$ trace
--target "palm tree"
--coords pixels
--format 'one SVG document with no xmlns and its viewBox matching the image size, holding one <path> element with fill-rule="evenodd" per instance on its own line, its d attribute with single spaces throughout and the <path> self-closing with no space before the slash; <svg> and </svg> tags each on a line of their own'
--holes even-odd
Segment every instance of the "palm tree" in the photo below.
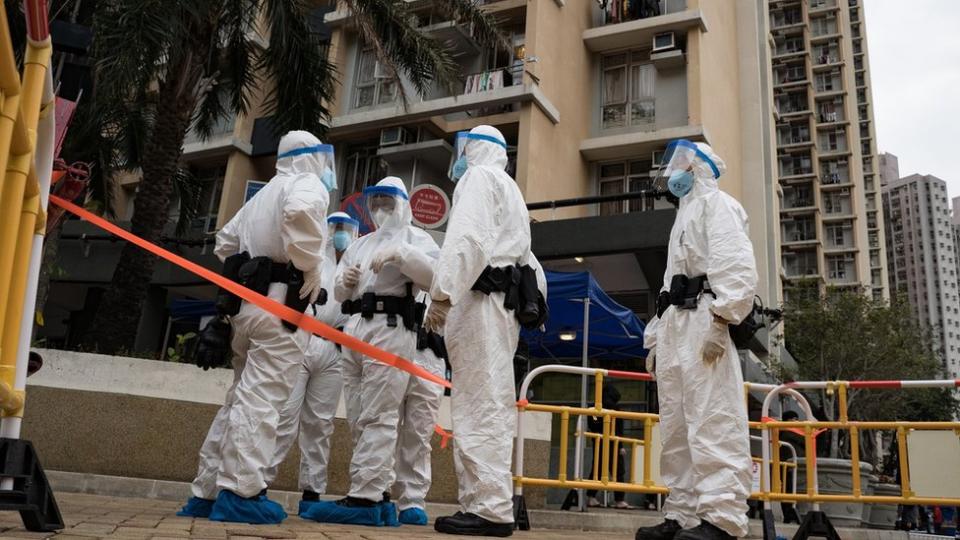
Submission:
<svg viewBox="0 0 960 540">
<path fill-rule="evenodd" d="M 157 243 L 167 223 L 185 136 L 192 127 L 204 138 L 219 118 L 248 112 L 253 89 L 275 80 L 266 102 L 266 114 L 273 114 L 278 133 L 297 128 L 323 134 L 336 81 L 336 67 L 328 62 L 325 45 L 309 23 L 315 1 L 305 0 L 100 0 L 95 12 L 93 56 L 95 64 L 93 108 L 104 140 L 99 154 L 109 156 L 99 165 L 108 171 L 139 168 L 142 174 L 131 221 L 132 233 Z M 359 32 L 397 79 L 404 74 L 419 94 L 435 83 L 453 85 L 459 75 L 457 66 L 444 44 L 422 34 L 415 26 L 405 0 L 344 0 L 344 4 L 353 12 Z M 111 353 L 132 347 L 156 259 L 132 245 L 126 245 L 108 290 L 104 295 L 84 342 L 85 349 Z M 486 44 L 506 44 L 492 17 L 481 10 L 476 0 L 436 0 L 435 7 L 457 22 L 472 24 L 476 38 Z M 262 48 L 250 36 L 261 20 L 270 43 Z"/>
</svg>

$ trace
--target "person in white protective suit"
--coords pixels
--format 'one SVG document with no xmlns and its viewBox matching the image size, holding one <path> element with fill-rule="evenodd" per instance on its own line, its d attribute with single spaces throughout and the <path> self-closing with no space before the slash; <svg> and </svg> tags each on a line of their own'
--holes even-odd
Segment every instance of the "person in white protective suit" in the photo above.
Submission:
<svg viewBox="0 0 960 540">
<path fill-rule="evenodd" d="M 747 411 L 743 398 L 743 383 L 737 351 L 729 335 L 729 325 L 741 322 L 752 310 L 758 280 L 746 213 L 734 198 L 719 190 L 717 180 L 726 169 L 723 160 L 706 144 L 679 140 L 669 144 L 657 182 L 666 181 L 669 190 L 679 198 L 679 208 L 670 236 L 663 290 L 658 301 L 658 313 L 645 328 L 644 343 L 649 352 L 647 369 L 657 377 L 662 441 L 661 476 L 670 493 L 663 507 L 666 520 L 660 525 L 638 529 L 636 540 L 661 540 L 726 539 L 748 535 L 747 502 L 752 483 Z"/>
<path fill-rule="evenodd" d="M 301 455 L 299 473 L 299 489 L 303 491 L 300 506 L 300 514 L 311 504 L 319 500 L 319 494 L 325 493 L 327 484 L 327 468 L 336 412 L 341 394 L 340 352 L 334 343 L 312 334 L 295 386 L 281 415 L 274 458 L 265 475 L 268 485 L 275 479 L 280 465 L 293 445 L 294 439 L 298 438 Z M 326 304 L 316 306 L 314 318 L 334 328 L 342 328 L 348 318 L 341 313 L 341 305 L 332 297 L 338 262 L 349 245 L 357 238 L 359 222 L 343 212 L 335 212 L 326 219 L 329 225 L 327 250 L 322 269 L 322 282 L 326 298 Z"/>
<path fill-rule="evenodd" d="M 350 318 L 343 330 L 349 335 L 407 359 L 413 358 L 416 347 L 415 299 L 419 292 L 429 287 L 433 276 L 433 265 L 439 251 L 437 244 L 426 232 L 412 225 L 412 215 L 406 189 L 402 180 L 396 177 L 387 177 L 364 191 L 367 208 L 377 228 L 351 245 L 340 261 L 335 287 L 335 297 Z M 409 374 L 351 350 L 343 350 L 342 371 L 348 419 L 354 444 L 350 468 L 351 485 L 347 497 L 338 501 L 323 501 L 311 505 L 301 517 L 323 522 L 377 526 L 384 525 L 399 525 L 396 504 L 389 501 L 388 491 L 394 480 L 394 460 L 398 434 L 399 412 L 408 383 Z"/>
<path fill-rule="evenodd" d="M 291 331 L 282 325 L 280 319 L 244 301 L 231 321 L 233 331 L 231 345 L 236 376 L 225 403 L 218 413 L 201 450 L 198 475 L 192 486 L 193 496 L 180 513 L 196 517 L 208 517 L 213 520 L 255 523 L 279 523 L 287 516 L 280 505 L 266 498 L 264 471 L 274 456 L 280 413 L 296 381 L 309 340 L 309 334 L 302 330 Z M 277 175 L 240 209 L 217 235 L 215 253 L 221 260 L 245 252 L 251 259 L 247 267 L 263 287 L 262 293 L 283 304 L 287 299 L 288 282 L 303 281 L 299 293 L 292 291 L 291 297 L 313 303 L 320 295 L 327 230 L 326 217 L 330 191 L 336 188 L 333 149 L 308 132 L 293 131 L 281 138 L 278 149 Z"/>
<path fill-rule="evenodd" d="M 458 150 L 451 177 L 456 183 L 451 214 L 430 292 L 432 302 L 425 321 L 426 326 L 444 335 L 452 371 L 452 414 L 455 466 L 458 478 L 461 512 L 435 520 L 435 530 L 449 534 L 511 536 L 514 526 L 511 464 L 512 445 L 516 430 L 516 401 L 513 370 L 513 360 L 519 338 L 520 325 L 514 312 L 504 307 L 504 292 L 494 291 L 488 295 L 472 288 L 487 268 L 498 269 L 533 263 L 528 212 L 518 186 L 506 172 L 507 146 L 503 135 L 492 126 L 480 126 L 458 137 Z M 540 290 L 545 297 L 545 281 L 537 264 Z"/>
<path fill-rule="evenodd" d="M 400 422 L 396 458 L 396 478 L 395 485 L 398 496 L 399 521 L 403 524 L 416 525 L 428 525 L 425 499 L 432 482 L 431 455 L 431 441 L 434 433 L 444 388 L 437 384 L 411 375 L 400 410 Z M 416 351 L 413 358 L 415 364 L 442 378 L 446 375 L 442 337 L 421 327 Z M 420 300 L 429 305 L 429 296 L 423 293 Z"/>
</svg>

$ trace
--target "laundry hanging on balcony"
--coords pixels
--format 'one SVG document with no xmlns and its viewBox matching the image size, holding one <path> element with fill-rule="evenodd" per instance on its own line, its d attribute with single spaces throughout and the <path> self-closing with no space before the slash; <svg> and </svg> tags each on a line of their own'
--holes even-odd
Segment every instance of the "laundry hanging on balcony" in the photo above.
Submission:
<svg viewBox="0 0 960 540">
<path fill-rule="evenodd" d="M 612 24 L 635 20 L 661 15 L 660 1 L 656 0 L 604 0 L 601 4 L 601 8 L 604 12 L 604 16 L 605 24 Z"/>
<path fill-rule="evenodd" d="M 504 87 L 504 70 L 495 70 L 469 75 L 466 80 L 464 93 L 467 94 L 499 89 Z"/>
</svg>

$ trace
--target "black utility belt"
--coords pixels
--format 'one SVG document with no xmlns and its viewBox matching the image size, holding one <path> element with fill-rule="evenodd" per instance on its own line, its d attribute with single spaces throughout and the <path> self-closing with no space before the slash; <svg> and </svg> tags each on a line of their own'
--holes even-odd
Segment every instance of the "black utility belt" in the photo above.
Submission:
<svg viewBox="0 0 960 540">
<path fill-rule="evenodd" d="M 681 274 L 677 274 L 672 277 L 669 291 L 661 292 L 657 299 L 657 314 L 660 318 L 671 305 L 680 309 L 691 310 L 696 308 L 703 293 L 712 294 L 706 275 L 691 277 Z"/>
<path fill-rule="evenodd" d="M 299 297 L 304 281 L 304 274 L 291 263 L 276 262 L 265 256 L 251 257 L 246 251 L 229 257 L 224 261 L 223 275 L 228 278 L 262 295 L 267 295 L 271 283 L 282 283 L 288 285 L 284 301 L 284 305 L 300 313 L 304 312 L 309 305 L 309 299 Z M 217 310 L 222 315 L 232 316 L 240 312 L 241 299 L 228 291 L 221 289 L 217 299 Z M 328 292 L 322 289 L 317 303 L 322 305 L 327 303 Z M 285 321 L 281 321 L 284 327 L 291 331 L 297 331 L 297 326 Z"/>
<path fill-rule="evenodd" d="M 366 319 L 370 319 L 376 314 L 386 314 L 388 327 L 396 327 L 398 315 L 402 320 L 405 328 L 412 331 L 416 329 L 422 321 L 424 314 L 423 304 L 415 302 L 412 294 L 407 296 L 383 296 L 372 293 L 364 293 L 359 299 L 346 301 L 341 304 L 341 313 L 347 315 L 359 314 Z"/>
</svg>

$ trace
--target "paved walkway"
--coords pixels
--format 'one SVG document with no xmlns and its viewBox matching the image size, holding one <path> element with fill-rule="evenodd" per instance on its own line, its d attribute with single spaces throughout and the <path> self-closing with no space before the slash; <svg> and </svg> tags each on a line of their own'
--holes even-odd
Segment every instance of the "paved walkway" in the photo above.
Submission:
<svg viewBox="0 0 960 540">
<path fill-rule="evenodd" d="M 57 498 L 66 528 L 58 533 L 32 533 L 23 529 L 18 514 L 12 512 L 0 513 L 0 538 L 45 538 L 54 537 L 59 540 L 89 540 L 93 538 L 108 538 L 169 540 L 189 538 L 199 539 L 250 540 L 257 538 L 335 540 L 407 540 L 433 538 L 451 539 L 455 537 L 435 533 L 431 527 L 404 526 L 397 528 L 376 528 L 319 524 L 292 516 L 278 526 L 261 526 L 212 522 L 207 520 L 176 517 L 175 513 L 182 503 L 149 499 L 111 497 L 70 493 L 58 493 Z M 550 531 L 541 529 L 527 532 L 516 531 L 514 538 L 528 539 L 565 540 L 581 539 L 589 533 L 574 531 Z M 631 534 L 602 533 L 603 539 L 620 540 L 633 539 Z"/>
</svg>

